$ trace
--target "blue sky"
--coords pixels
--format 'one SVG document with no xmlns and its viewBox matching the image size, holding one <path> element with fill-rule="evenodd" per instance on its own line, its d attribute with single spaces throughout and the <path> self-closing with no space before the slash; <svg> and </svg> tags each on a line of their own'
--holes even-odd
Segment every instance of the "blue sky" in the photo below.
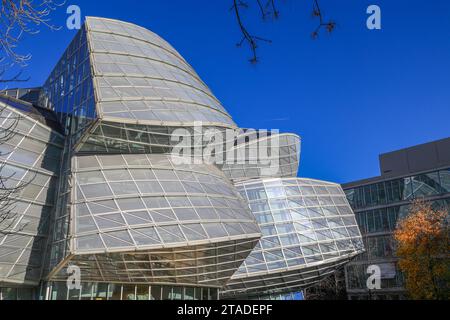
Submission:
<svg viewBox="0 0 450 320">
<path fill-rule="evenodd" d="M 318 40 L 311 40 L 310 35 L 316 23 L 311 17 L 311 1 L 279 0 L 280 19 L 276 22 L 261 23 L 254 4 L 242 17 L 254 34 L 271 39 L 273 44 L 261 44 L 259 51 L 260 63 L 252 66 L 248 61 L 250 54 L 246 47 L 238 49 L 235 45 L 241 37 L 234 16 L 230 10 L 232 0 L 209 1 L 157 0 L 146 1 L 130 0 L 109 0 L 87 1 L 73 0 L 52 15 L 53 24 L 64 26 L 66 18 L 65 8 L 70 4 L 79 4 L 83 16 L 99 16 L 119 19 L 138 24 L 155 32 L 171 43 L 196 70 L 241 127 L 273 129 L 300 134 L 303 138 L 302 157 L 299 175 L 338 182 L 345 182 L 378 175 L 378 154 L 450 136 L 450 1 L 440 0 L 322 0 L 321 5 L 325 15 L 337 21 L 338 27 L 332 35 L 321 34 Z M 24 72 L 32 78 L 26 86 L 37 86 L 42 84 L 75 33 L 63 27 L 59 32 L 43 29 L 39 35 L 25 37 L 18 51 L 32 53 L 33 59 Z M 366 8 L 372 4 L 380 5 L 382 12 L 382 30 L 371 31 L 366 28 Z"/>
</svg>

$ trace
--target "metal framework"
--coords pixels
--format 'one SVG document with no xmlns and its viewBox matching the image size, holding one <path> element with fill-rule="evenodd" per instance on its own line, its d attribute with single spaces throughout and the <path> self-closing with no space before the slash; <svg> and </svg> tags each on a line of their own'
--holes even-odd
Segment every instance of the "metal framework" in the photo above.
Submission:
<svg viewBox="0 0 450 320">
<path fill-rule="evenodd" d="M 36 102 L 41 112 L 29 112 L 35 107 L 15 99 L 5 99 L 6 113 L 25 113 L 15 140 L 1 145 L 1 160 L 24 177 L 31 171 L 37 176 L 19 197 L 21 216 L 43 226 L 12 236 L 0 237 L 0 283 L 26 285 L 30 270 L 35 268 L 31 283 L 45 282 L 43 297 L 47 299 L 211 299 L 222 298 L 249 297 L 294 297 L 299 290 L 316 282 L 363 250 L 360 233 L 353 213 L 340 186 L 332 183 L 298 178 L 301 139 L 298 135 L 258 130 L 239 129 L 225 109 L 187 62 L 163 39 L 142 27 L 116 20 L 88 17 L 40 91 Z M 224 140 L 213 140 L 214 160 L 198 162 L 174 156 L 176 143 L 171 137 L 182 128 L 181 138 L 203 151 L 210 148 L 211 132 L 226 135 Z M 73 264 L 81 267 L 82 290 L 69 291 L 64 286 L 67 268 Z M 23 293 L 4 287 L 1 292 L 13 297 Z M 33 250 L 38 253 L 36 260 L 24 259 Z M 58 123 L 61 134 L 48 123 Z M 41 237 L 45 239 L 45 245 L 38 245 Z M 39 122 L 38 113 L 45 116 Z"/>
</svg>

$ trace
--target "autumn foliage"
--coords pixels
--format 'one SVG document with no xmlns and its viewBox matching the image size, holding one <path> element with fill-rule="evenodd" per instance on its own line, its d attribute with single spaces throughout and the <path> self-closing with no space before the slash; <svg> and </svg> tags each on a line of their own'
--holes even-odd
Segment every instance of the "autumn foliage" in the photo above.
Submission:
<svg viewBox="0 0 450 320">
<path fill-rule="evenodd" d="M 406 288 L 411 298 L 414 299 L 437 299 L 441 300 L 450 298 L 450 246 L 448 216 L 446 211 L 438 210 L 434 210 L 431 205 L 422 201 L 417 201 L 412 204 L 409 216 L 400 221 L 394 235 L 397 246 L 396 254 L 399 259 L 399 268 L 405 274 Z"/>
</svg>

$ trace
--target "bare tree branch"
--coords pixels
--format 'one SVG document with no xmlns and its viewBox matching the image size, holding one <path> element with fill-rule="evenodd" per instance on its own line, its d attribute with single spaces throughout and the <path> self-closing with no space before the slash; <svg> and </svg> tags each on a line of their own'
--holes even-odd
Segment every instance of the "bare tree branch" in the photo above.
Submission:
<svg viewBox="0 0 450 320">
<path fill-rule="evenodd" d="M 261 41 L 271 44 L 271 40 L 254 35 L 248 31 L 248 29 L 242 19 L 241 10 L 250 8 L 249 2 L 242 0 L 233 0 L 233 5 L 230 10 L 234 12 L 238 26 L 242 34 L 242 39 L 236 44 L 239 48 L 245 43 L 249 46 L 252 54 L 252 57 L 248 60 L 252 63 L 257 63 L 259 60 L 257 55 L 258 43 Z M 312 0 L 313 7 L 312 14 L 313 18 L 317 18 L 319 21 L 318 25 L 312 33 L 311 35 L 313 39 L 317 38 L 321 29 L 325 29 L 329 34 L 336 28 L 336 23 L 331 20 L 325 21 L 319 4 L 319 0 Z M 262 19 L 265 22 L 269 16 L 276 20 L 279 18 L 280 14 L 279 10 L 277 9 L 276 0 L 253 0 L 255 1 Z"/>
<path fill-rule="evenodd" d="M 26 225 L 17 225 L 20 219 L 20 215 L 17 211 L 16 205 L 17 199 L 23 191 L 34 179 L 33 177 L 26 181 L 16 177 L 16 172 L 4 174 L 7 170 L 7 165 L 4 159 L 8 156 L 10 152 L 0 152 L 0 158 L 3 158 L 0 162 L 0 236 L 21 232 Z M 0 147 L 14 137 L 17 133 L 17 127 L 22 118 L 21 116 L 15 113 L 8 111 L 6 107 L 0 107 Z"/>
<path fill-rule="evenodd" d="M 239 43 L 236 44 L 239 48 L 245 41 L 249 45 L 252 52 L 252 57 L 249 61 L 252 63 L 258 63 L 258 58 L 256 53 L 258 46 L 258 41 L 263 41 L 271 44 L 271 40 L 266 39 L 250 34 L 245 26 L 242 21 L 240 10 L 243 8 L 248 8 L 248 4 L 240 0 L 233 0 L 233 5 L 231 9 L 234 10 L 238 25 L 243 36 Z M 265 10 L 260 1 L 257 1 L 259 5 L 263 20 L 268 14 L 266 10 Z"/>
<path fill-rule="evenodd" d="M 312 11 L 313 18 L 317 18 L 319 19 L 319 23 L 315 30 L 313 31 L 311 35 L 313 39 L 317 39 L 319 35 L 319 33 L 321 29 L 325 29 L 328 33 L 330 33 L 335 30 L 336 24 L 333 20 L 329 20 L 325 22 L 318 0 L 314 0 L 313 3 L 313 13 Z"/>
<path fill-rule="evenodd" d="M 22 69 L 31 58 L 31 54 L 22 54 L 17 51 L 19 43 L 24 34 L 35 35 L 40 31 L 39 27 L 44 26 L 52 30 L 56 30 L 60 29 L 50 23 L 49 16 L 57 7 L 62 6 L 65 2 L 57 3 L 52 0 L 1 0 L 0 17 L 0 83 L 15 82 L 24 82 L 30 79 L 26 77 L 22 77 L 22 71 L 12 72 L 13 76 L 7 76 L 7 72 L 16 65 Z M 6 160 L 9 152 L 0 152 L 0 236 L 22 231 L 26 226 L 20 223 L 22 215 L 16 210 L 17 199 L 28 185 L 35 179 L 30 176 L 25 182 L 24 177 L 16 177 L 16 173 L 4 173 L 11 171 L 11 167 L 8 166 Z M 14 137 L 17 133 L 17 127 L 22 118 L 17 114 L 8 110 L 6 106 L 0 108 L 0 147 L 4 145 Z M 10 145 L 6 148 L 0 148 L 1 150 L 10 150 Z"/>
<path fill-rule="evenodd" d="M 19 43 L 24 34 L 36 34 L 40 31 L 39 27 L 44 26 L 53 30 L 58 30 L 59 28 L 51 24 L 49 18 L 50 13 L 65 2 L 57 3 L 52 0 L 42 0 L 38 1 L 30 0 L 1 0 L 0 19 L 0 83 L 11 82 L 21 82 L 28 81 L 28 78 L 22 78 L 22 72 L 18 72 L 14 75 L 10 77 L 6 77 L 7 70 L 14 66 L 24 67 L 31 58 L 31 54 L 22 54 L 17 51 Z"/>
</svg>

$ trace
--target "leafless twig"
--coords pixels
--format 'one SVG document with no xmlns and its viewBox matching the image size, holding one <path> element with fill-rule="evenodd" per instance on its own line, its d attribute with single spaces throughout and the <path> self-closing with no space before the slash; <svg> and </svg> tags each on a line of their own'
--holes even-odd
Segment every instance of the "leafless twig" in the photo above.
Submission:
<svg viewBox="0 0 450 320">
<path fill-rule="evenodd" d="M 13 66 L 16 65 L 23 68 L 31 58 L 31 54 L 22 54 L 17 51 L 18 45 L 24 34 L 36 34 L 40 31 L 39 26 L 45 26 L 53 30 L 58 30 L 59 28 L 51 24 L 49 18 L 50 13 L 65 2 L 57 3 L 52 0 L 42 0 L 38 1 L 30 0 L 1 0 L 0 17 L 0 83 L 11 82 L 20 82 L 27 81 L 27 78 L 22 78 L 22 72 L 18 72 L 14 75 L 8 78 L 6 76 L 6 71 Z"/>
<path fill-rule="evenodd" d="M 252 63 L 257 63 L 259 59 L 257 55 L 258 43 L 261 42 L 271 43 L 271 40 L 260 37 L 253 34 L 249 31 L 246 25 L 243 21 L 241 13 L 242 9 L 250 9 L 250 1 L 238 0 L 233 0 L 233 6 L 229 9 L 234 12 L 238 26 L 242 34 L 242 39 L 236 44 L 240 48 L 244 43 L 248 44 L 252 53 L 252 57 L 248 60 Z M 312 38 L 315 39 L 317 38 L 321 29 L 324 29 L 330 33 L 335 29 L 336 23 L 331 20 L 325 21 L 319 4 L 319 0 L 313 0 L 313 9 L 312 13 L 313 17 L 319 19 L 319 24 L 312 33 Z M 276 4 L 276 0 L 253 0 L 255 1 L 262 19 L 265 21 L 270 17 L 273 19 L 279 19 L 280 13 Z"/>
<path fill-rule="evenodd" d="M 16 172 L 8 173 L 7 165 L 4 159 L 7 158 L 10 152 L 0 152 L 0 236 L 2 236 L 22 231 L 25 225 L 17 225 L 20 219 L 20 215 L 16 209 L 17 198 L 23 191 L 34 179 L 34 176 L 26 181 L 16 176 Z M 6 107 L 0 107 L 0 147 L 12 139 L 17 133 L 17 129 L 19 122 L 23 119 L 20 115 L 8 111 Z"/>
</svg>

